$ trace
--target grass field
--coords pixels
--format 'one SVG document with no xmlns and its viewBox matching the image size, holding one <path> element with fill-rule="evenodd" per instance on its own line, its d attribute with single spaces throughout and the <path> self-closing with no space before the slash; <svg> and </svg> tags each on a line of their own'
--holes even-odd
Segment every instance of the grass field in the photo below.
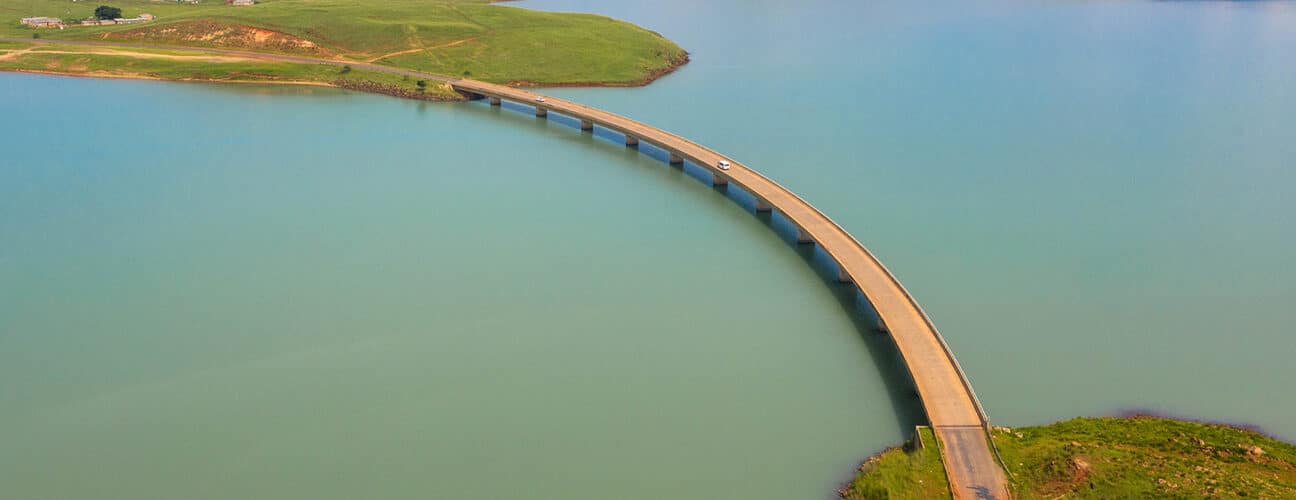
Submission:
<svg viewBox="0 0 1296 500">
<path fill-rule="evenodd" d="M 506 83 L 642 84 L 688 60 L 685 51 L 660 35 L 625 22 L 596 15 L 542 12 L 491 4 L 486 0 L 267 0 L 250 7 L 232 7 L 218 0 L 203 0 L 198 5 L 144 0 L 105 0 L 97 2 L 73 2 L 69 0 L 0 0 L 0 36 L 28 38 L 38 32 L 45 40 L 60 39 L 132 41 L 149 44 L 231 48 L 369 62 L 452 76 Z M 68 22 L 88 17 L 101 3 L 120 7 L 127 18 L 146 12 L 158 17 L 153 23 L 92 27 L 70 26 L 65 30 L 27 28 L 18 19 L 33 16 L 61 17 Z"/>
<path fill-rule="evenodd" d="M 1016 498 L 1157 498 L 1216 497 L 1239 498 L 1296 498 L 1296 446 L 1245 429 L 1151 417 L 1126 418 L 1079 418 L 1045 426 L 995 430 L 995 440 L 1012 475 L 1011 481 Z M 919 451 L 890 450 L 864 464 L 859 475 L 843 493 L 843 498 L 932 498 L 929 483 L 944 471 L 931 468 L 931 449 Z"/>
<path fill-rule="evenodd" d="M 419 87 L 416 80 L 398 75 L 360 69 L 343 70 L 339 67 L 314 64 L 300 64 L 242 59 L 233 57 L 200 55 L 192 52 L 134 49 L 130 50 L 52 45 L 27 45 L 9 43 L 0 46 L 0 69 L 103 77 L 156 79 L 186 81 L 322 84 L 373 91 L 417 98 L 440 100 L 460 99 L 460 95 L 441 82 L 425 82 L 424 87 Z"/>
<path fill-rule="evenodd" d="M 852 500 L 885 498 L 913 500 L 949 497 L 949 487 L 933 431 L 927 427 L 920 427 L 915 438 L 921 440 L 925 447 L 918 447 L 916 441 L 911 441 L 901 448 L 892 449 L 872 458 L 861 466 L 857 478 L 839 493 L 842 498 Z M 900 489 L 895 485 L 904 485 Z"/>
</svg>

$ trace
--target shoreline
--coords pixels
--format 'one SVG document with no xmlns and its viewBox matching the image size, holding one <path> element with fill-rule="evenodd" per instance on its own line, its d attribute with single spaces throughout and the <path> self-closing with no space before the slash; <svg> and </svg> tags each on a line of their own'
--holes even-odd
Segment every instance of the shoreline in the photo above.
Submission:
<svg viewBox="0 0 1296 500">
<path fill-rule="evenodd" d="M 290 85 L 329 87 L 414 100 L 437 102 L 457 102 L 473 100 L 472 96 L 456 91 L 457 97 L 420 92 L 371 81 L 351 81 L 339 79 L 331 82 L 307 80 L 236 80 L 179 78 L 166 78 L 134 73 L 78 72 L 22 68 L 0 68 L 0 72 L 22 73 L 85 78 L 119 79 L 189 83 L 220 83 Z M 685 52 L 682 57 L 671 61 L 669 65 L 652 72 L 640 80 L 624 82 L 564 82 L 542 83 L 523 80 L 502 84 L 516 88 L 623 88 L 644 87 L 676 71 L 691 61 L 689 53 Z M 213 49 L 214 54 L 236 54 L 254 59 L 270 61 L 282 60 L 280 55 Z M 370 64 L 356 64 L 357 67 L 385 72 L 408 74 L 415 71 L 396 67 L 386 67 L 376 68 Z M 315 62 L 337 66 L 349 65 L 347 61 L 322 59 Z M 42 45 L 60 44 L 59 40 L 41 40 L 35 43 Z M 202 51 L 202 48 L 178 46 L 174 49 L 189 51 Z M 101 45 L 90 43 L 80 43 L 73 41 L 73 45 Z M 109 47 L 122 46 L 117 44 L 104 44 Z M 450 78 L 437 76 L 447 82 Z M 0 41 L 16 41 L 1 38 Z"/>
<path fill-rule="evenodd" d="M 468 96 L 455 92 L 462 98 L 451 98 L 428 94 L 420 96 L 417 92 L 391 88 L 382 84 L 375 83 L 371 85 L 303 80 L 233 80 L 211 79 L 181 79 L 163 78 L 140 74 L 127 74 L 92 72 L 66 72 L 46 70 L 0 68 L 0 73 L 11 73 L 78 78 L 145 81 L 179 83 L 266 85 L 321 87 L 390 96 L 404 99 L 435 102 L 461 102 L 471 100 Z"/>
<path fill-rule="evenodd" d="M 1257 434 L 1279 441 L 1296 443 L 1296 436 L 1289 439 L 1285 436 L 1280 436 L 1267 431 L 1260 425 L 1193 418 L 1147 408 L 1132 408 L 1121 410 L 1107 416 L 1115 418 L 1157 418 L 1213 426 L 1225 427 Z"/>
<path fill-rule="evenodd" d="M 676 60 L 672 60 L 668 66 L 651 72 L 643 78 L 639 80 L 624 82 L 564 82 L 540 83 L 523 80 L 510 81 L 504 84 L 511 87 L 522 88 L 629 88 L 646 86 L 664 77 L 673 73 L 691 61 L 690 53 L 685 52 L 683 56 Z"/>
</svg>

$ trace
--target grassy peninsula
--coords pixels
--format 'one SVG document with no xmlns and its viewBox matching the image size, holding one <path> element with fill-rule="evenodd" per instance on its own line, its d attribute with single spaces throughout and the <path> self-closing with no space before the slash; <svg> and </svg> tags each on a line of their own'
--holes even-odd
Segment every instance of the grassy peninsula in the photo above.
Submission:
<svg viewBox="0 0 1296 500">
<path fill-rule="evenodd" d="M 370 85 L 400 92 L 446 97 L 438 86 L 406 77 L 298 62 L 266 61 L 188 51 L 169 53 L 158 49 L 172 46 L 246 51 L 396 67 L 415 71 L 517 85 L 643 85 L 688 61 L 685 50 L 656 33 L 622 21 L 596 15 L 541 12 L 491 3 L 487 0 L 262 0 L 250 6 L 231 6 L 220 0 L 105 0 L 98 2 L 73 2 L 69 0 L 0 0 L 0 38 L 41 40 L 42 44 L 8 42 L 0 46 L 0 69 L 93 76 L 183 80 L 312 83 L 363 88 Z M 120 7 L 126 18 L 151 13 L 153 21 L 101 26 L 79 25 L 101 4 Z M 65 29 L 22 26 L 19 19 L 36 16 L 59 17 L 66 25 Z M 151 49 L 91 47 L 56 43 L 61 40 L 110 42 L 149 45 Z"/>
<path fill-rule="evenodd" d="M 1253 431 L 1223 425 L 1198 423 L 1155 417 L 1128 417 L 1080 418 L 1044 426 L 995 429 L 995 441 L 1012 475 L 1010 480 L 1016 499 L 1193 497 L 1296 498 L 1296 447 Z M 927 446 L 920 448 L 912 443 L 880 453 L 863 464 L 857 477 L 839 492 L 844 499 L 903 498 L 921 499 L 948 496 L 948 486 L 932 433 L 919 434 Z"/>
</svg>

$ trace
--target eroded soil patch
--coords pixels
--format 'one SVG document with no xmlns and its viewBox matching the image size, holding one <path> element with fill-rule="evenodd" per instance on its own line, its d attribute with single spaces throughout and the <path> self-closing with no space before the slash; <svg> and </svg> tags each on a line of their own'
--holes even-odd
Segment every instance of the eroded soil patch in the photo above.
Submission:
<svg viewBox="0 0 1296 500">
<path fill-rule="evenodd" d="M 109 40 L 119 40 L 141 42 L 168 43 L 209 47 L 234 48 L 322 56 L 333 55 L 330 51 L 310 40 L 285 33 L 246 25 L 229 24 L 206 20 L 201 20 L 138 28 L 125 31 L 105 33 L 102 38 Z"/>
</svg>

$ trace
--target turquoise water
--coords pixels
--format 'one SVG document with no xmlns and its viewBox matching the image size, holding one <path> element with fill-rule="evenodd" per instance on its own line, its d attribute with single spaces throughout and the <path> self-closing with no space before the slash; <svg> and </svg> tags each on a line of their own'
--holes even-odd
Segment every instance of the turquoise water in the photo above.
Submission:
<svg viewBox="0 0 1296 500">
<path fill-rule="evenodd" d="M 858 327 L 848 291 L 827 285 L 814 261 L 729 198 L 659 160 L 573 130 L 569 123 L 473 104 L 427 104 L 330 90 L 169 84 L 0 74 L 0 164 L 0 443 L 0 483 L 13 498 L 826 498 L 864 456 L 905 438 L 918 412 L 886 341 Z M 1296 8 L 1288 3 L 1045 3 L 923 4 L 691 2 L 618 3 L 545 0 L 521 6 L 606 13 L 660 31 L 694 53 L 686 68 L 642 89 L 556 89 L 552 91 L 684 134 L 756 166 L 822 208 L 873 249 L 920 299 L 954 348 L 996 424 L 1020 425 L 1141 408 L 1198 418 L 1248 423 L 1296 439 L 1296 400 L 1286 397 L 1296 292 L 1292 118 L 1296 113 Z M 84 96 L 116 102 L 87 117 Z"/>
</svg>

